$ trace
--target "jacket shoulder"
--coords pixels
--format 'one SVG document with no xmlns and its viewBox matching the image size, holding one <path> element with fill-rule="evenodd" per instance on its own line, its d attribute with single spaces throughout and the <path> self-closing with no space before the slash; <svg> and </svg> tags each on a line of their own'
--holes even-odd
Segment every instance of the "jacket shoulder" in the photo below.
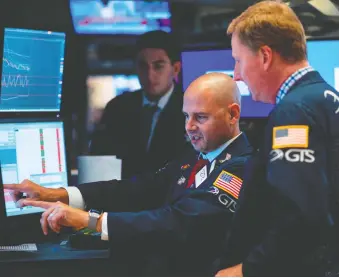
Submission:
<svg viewBox="0 0 339 278">
<path fill-rule="evenodd" d="M 124 107 L 124 105 L 130 105 L 131 103 L 140 102 L 141 102 L 142 98 L 142 90 L 136 90 L 138 91 L 126 92 L 124 93 L 115 97 L 108 102 L 105 108 L 105 110 L 110 110 L 117 107 Z"/>
</svg>

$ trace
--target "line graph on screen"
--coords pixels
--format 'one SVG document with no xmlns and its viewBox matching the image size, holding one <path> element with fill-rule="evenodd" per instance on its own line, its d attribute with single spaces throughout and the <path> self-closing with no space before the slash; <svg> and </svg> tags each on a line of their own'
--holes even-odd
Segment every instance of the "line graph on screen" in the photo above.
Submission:
<svg viewBox="0 0 339 278">
<path fill-rule="evenodd" d="M 45 109 L 50 110 L 59 110 L 60 104 L 64 56 L 64 37 L 58 36 L 51 32 L 36 31 L 20 29 L 11 29 L 5 29 L 2 65 L 1 90 L 1 97 L 0 110 L 41 110 Z"/>
</svg>

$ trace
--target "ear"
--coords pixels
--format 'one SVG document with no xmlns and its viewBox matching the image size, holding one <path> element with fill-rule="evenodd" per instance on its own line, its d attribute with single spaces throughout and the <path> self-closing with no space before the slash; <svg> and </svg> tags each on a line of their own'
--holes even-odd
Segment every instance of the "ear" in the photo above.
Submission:
<svg viewBox="0 0 339 278">
<path fill-rule="evenodd" d="M 261 47 L 260 50 L 259 49 L 262 59 L 263 67 L 266 72 L 272 64 L 273 52 L 271 48 L 269 46 L 265 45 Z"/>
<path fill-rule="evenodd" d="M 241 113 L 240 105 L 236 103 L 232 103 L 232 104 L 228 106 L 229 111 L 230 115 L 230 123 L 233 125 L 237 123 L 239 121 L 240 117 L 240 111 Z"/>
<path fill-rule="evenodd" d="M 177 62 L 174 62 L 172 66 L 173 68 L 174 77 L 177 78 L 178 78 L 178 76 L 181 70 L 181 62 L 179 61 L 175 61 Z"/>
</svg>

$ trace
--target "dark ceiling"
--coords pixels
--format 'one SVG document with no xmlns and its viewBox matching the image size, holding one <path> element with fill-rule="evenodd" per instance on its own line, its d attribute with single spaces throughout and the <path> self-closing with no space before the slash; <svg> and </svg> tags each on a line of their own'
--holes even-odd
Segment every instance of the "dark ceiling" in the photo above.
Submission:
<svg viewBox="0 0 339 278">
<path fill-rule="evenodd" d="M 257 0 L 169 0 L 173 6 L 179 6 L 183 5 L 190 6 L 196 11 L 194 21 L 193 33 L 201 33 L 219 30 L 221 29 L 225 30 L 230 21 L 250 5 L 259 1 Z M 339 36 L 339 0 L 285 0 L 295 11 L 303 23 L 306 33 L 308 37 L 327 36 Z"/>
<path fill-rule="evenodd" d="M 230 45 L 229 39 L 225 35 L 226 28 L 234 17 L 238 15 L 250 5 L 259 1 L 255 0 L 167 0 L 171 3 L 172 17 L 172 24 L 173 30 L 181 39 L 187 47 L 201 45 L 211 46 L 221 44 Z M 77 37 L 74 33 L 69 8 L 69 0 L 0 0 L 0 24 L 10 27 L 46 29 L 58 31 L 65 31 L 70 34 L 74 34 L 79 45 L 107 45 L 109 49 L 112 45 L 125 48 L 126 44 L 132 45 L 135 38 L 121 38 L 117 39 L 117 36 L 87 36 Z M 335 37 L 339 38 L 339 0 L 285 0 L 295 11 L 303 23 L 308 37 Z"/>
<path fill-rule="evenodd" d="M 185 37 L 193 35 L 205 37 L 208 33 L 224 33 L 227 26 L 232 19 L 243 11 L 248 6 L 259 1 L 255 0 L 168 0 L 171 4 L 173 12 L 173 27 L 174 31 L 184 34 Z M 31 27 L 39 27 L 43 26 L 67 30 L 73 30 L 69 14 L 68 4 L 68 0 L 0 0 L 0 22 L 6 25 L 31 25 Z M 339 0 L 292 0 L 283 2 L 288 2 L 298 15 L 303 23 L 308 36 L 338 36 L 339 31 Z"/>
</svg>

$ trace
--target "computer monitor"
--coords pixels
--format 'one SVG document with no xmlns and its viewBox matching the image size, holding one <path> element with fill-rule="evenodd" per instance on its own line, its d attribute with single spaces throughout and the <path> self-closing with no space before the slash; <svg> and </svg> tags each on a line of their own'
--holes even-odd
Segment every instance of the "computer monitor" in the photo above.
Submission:
<svg viewBox="0 0 339 278">
<path fill-rule="evenodd" d="M 68 174 L 66 160 L 66 153 L 63 122 L 59 121 L 38 121 L 18 122 L 0 121 L 0 154 L 1 172 L 3 183 L 19 183 L 26 179 L 30 180 L 45 187 L 53 188 L 68 187 Z M 5 189 L 5 204 L 7 217 L 14 216 L 37 213 L 43 211 L 42 209 L 33 207 L 16 208 L 14 197 Z"/>
<path fill-rule="evenodd" d="M 168 32 L 171 31 L 170 22 L 171 15 L 169 9 L 169 4 L 165 1 L 144 1 L 140 0 L 130 1 L 107 0 L 109 1 L 95 0 L 70 0 L 70 8 L 75 31 L 80 34 L 121 34 L 134 35 L 141 34 L 148 31 L 161 29 Z"/>
<path fill-rule="evenodd" d="M 210 72 L 223 72 L 233 77 L 234 59 L 233 59 L 231 49 L 214 49 L 210 50 L 195 50 L 182 52 L 182 77 L 183 89 L 185 90 L 192 81 L 201 75 Z M 318 71 L 325 80 L 327 82 L 337 90 L 339 90 L 339 40 L 309 40 L 307 43 L 308 61 L 313 68 Z M 272 109 L 273 105 L 253 101 L 245 82 L 237 82 L 242 96 L 242 108 L 241 117 L 256 118 L 267 117 L 269 113 Z"/>
<path fill-rule="evenodd" d="M 62 90 L 62 83 L 64 63 L 65 43 L 65 33 L 58 32 L 31 30 L 24 29 L 4 28 L 4 34 L 3 49 L 2 70 L 0 108 L 0 112 L 46 112 L 55 111 L 59 113 L 60 109 Z"/>
<path fill-rule="evenodd" d="M 307 46 L 308 58 L 310 65 L 318 71 L 325 80 L 327 82 L 332 86 L 339 92 L 339 40 L 307 40 Z"/>
<path fill-rule="evenodd" d="M 231 49 L 214 49 L 210 50 L 195 50 L 185 51 L 181 53 L 182 67 L 182 76 L 183 90 L 185 90 L 191 82 L 203 74 L 213 72 L 222 72 L 229 75 L 233 78 L 234 61 Z M 241 100 L 242 106 L 241 113 L 241 117 L 252 118 L 259 118 L 266 117 L 272 109 L 273 105 L 253 101 L 247 86 L 244 82 L 237 82 L 240 92 L 242 96 Z"/>
<path fill-rule="evenodd" d="M 137 75 L 131 74 L 132 75 L 122 74 L 117 74 L 113 75 L 92 75 L 87 77 L 88 108 L 87 117 L 87 130 L 91 132 L 100 119 L 103 111 L 108 102 L 113 98 L 123 93 L 137 90 L 141 88 Z"/>
</svg>

